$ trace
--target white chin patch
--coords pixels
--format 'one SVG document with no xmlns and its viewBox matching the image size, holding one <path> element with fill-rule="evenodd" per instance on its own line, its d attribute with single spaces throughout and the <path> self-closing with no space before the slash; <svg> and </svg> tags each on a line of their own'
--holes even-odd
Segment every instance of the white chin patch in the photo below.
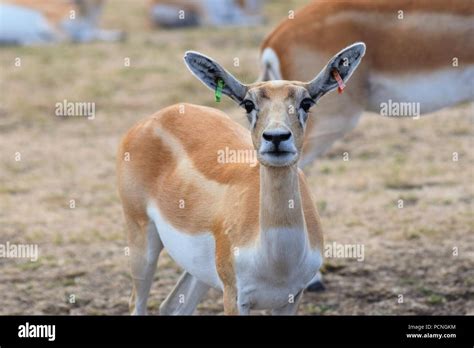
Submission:
<svg viewBox="0 0 474 348">
<path fill-rule="evenodd" d="M 260 159 L 261 157 L 262 164 L 270 166 L 286 166 L 290 165 L 294 163 L 297 155 L 294 153 L 287 152 L 289 153 L 285 153 L 277 155 L 266 153 L 260 154 Z"/>
</svg>

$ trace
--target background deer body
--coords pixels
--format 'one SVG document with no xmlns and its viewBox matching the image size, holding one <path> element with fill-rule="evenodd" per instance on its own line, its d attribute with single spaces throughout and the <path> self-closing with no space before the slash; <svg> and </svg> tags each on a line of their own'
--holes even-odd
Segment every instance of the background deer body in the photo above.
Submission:
<svg viewBox="0 0 474 348">
<path fill-rule="evenodd" d="M 89 42 L 94 40 L 115 42 L 124 39 L 124 33 L 120 31 L 101 29 L 99 26 L 105 0 L 20 0 L 6 0 L 0 6 L 0 44 L 34 45 L 59 42 L 67 40 L 75 42 Z"/>
<path fill-rule="evenodd" d="M 309 164 L 329 149 L 333 142 L 355 127 L 362 113 L 367 110 L 381 114 L 381 103 L 419 103 L 420 113 L 432 112 L 447 106 L 474 99 L 474 89 L 471 84 L 474 79 L 474 3 L 470 1 L 461 1 L 454 3 L 436 0 L 431 1 L 315 1 L 295 14 L 294 19 L 286 19 L 268 36 L 262 45 L 262 80 L 276 79 L 303 80 L 310 78 L 330 56 L 330 52 L 336 51 L 355 41 L 364 41 L 368 48 L 365 64 L 352 78 L 350 87 L 341 95 L 334 94 L 324 98 L 318 106 L 317 115 L 310 117 L 301 167 Z"/>
<path fill-rule="evenodd" d="M 344 79 L 348 79 L 364 54 L 364 44 L 356 44 L 339 53 L 317 77 L 308 83 L 280 81 L 243 85 L 211 59 L 197 53 L 188 52 L 184 59 L 192 72 L 212 90 L 221 79 L 223 83 L 222 92 L 245 107 L 250 124 L 250 132 L 215 109 L 187 104 L 176 105 L 165 109 L 139 123 L 128 132 L 120 147 L 118 161 L 119 190 L 129 231 L 129 240 L 134 294 L 131 300 L 132 311 L 137 314 L 145 314 L 146 303 L 160 251 L 165 247 L 171 256 L 185 271 L 179 282 L 160 308 L 162 314 L 191 314 L 209 287 L 221 289 L 224 295 L 224 310 L 226 314 L 248 314 L 251 309 L 272 309 L 274 314 L 294 314 L 303 291 L 321 266 L 323 241 L 319 218 L 303 175 L 296 165 L 303 142 L 307 113 L 316 100 L 337 86 L 330 72 L 337 67 Z M 239 151 L 256 151 L 260 166 L 251 166 L 247 163 L 217 163 L 217 153 L 226 147 Z M 346 66 L 341 66 L 343 57 L 350 63 Z M 129 161 L 124 160 L 124 153 L 131 157 Z"/>
<path fill-rule="evenodd" d="M 174 27 L 204 25 L 222 26 L 235 25 L 255 25 L 261 23 L 262 19 L 261 12 L 261 0 L 200 0 L 196 1 L 180 0 L 153 0 L 151 3 L 151 18 L 155 24 L 167 27 Z"/>
</svg>

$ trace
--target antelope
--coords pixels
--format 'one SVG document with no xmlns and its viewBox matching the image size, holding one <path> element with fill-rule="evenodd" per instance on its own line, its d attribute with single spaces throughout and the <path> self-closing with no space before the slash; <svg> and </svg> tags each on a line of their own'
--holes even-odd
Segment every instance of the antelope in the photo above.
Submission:
<svg viewBox="0 0 474 348">
<path fill-rule="evenodd" d="M 179 104 L 165 108 L 133 126 L 124 137 L 119 148 L 117 161 L 118 187 L 128 231 L 129 252 L 133 285 L 130 307 L 132 314 L 146 315 L 146 304 L 160 252 L 165 249 L 184 271 L 175 287 L 160 306 L 160 314 L 192 314 L 201 299 L 211 287 L 222 291 L 225 315 L 250 314 L 251 309 L 269 309 L 274 314 L 294 314 L 306 286 L 318 271 L 322 263 L 323 238 L 319 216 L 303 173 L 298 167 L 309 110 L 323 96 L 337 87 L 335 71 L 343 81 L 347 81 L 362 59 L 365 49 L 364 43 L 355 43 L 336 54 L 315 78 L 308 82 L 288 81 L 259 82 L 244 85 L 212 59 L 199 53 L 187 51 L 183 59 L 193 75 L 210 88 L 229 97 L 245 109 L 249 125 L 249 130 L 232 121 L 227 115 L 213 108 L 188 104 Z M 244 163 L 218 163 L 216 154 L 225 147 L 242 151 L 257 151 L 258 166 Z"/>
<path fill-rule="evenodd" d="M 368 49 L 363 67 L 356 72 L 346 92 L 340 95 L 333 94 L 322 100 L 318 107 L 318 116 L 309 118 L 300 166 L 305 167 L 312 163 L 329 149 L 333 143 L 355 127 L 364 110 L 381 114 L 382 105 L 389 103 L 417 103 L 421 114 L 432 112 L 448 106 L 474 99 L 474 39 L 474 2 L 470 0 L 451 2 L 440 0 L 377 0 L 348 0 L 328 1 L 322 0 L 311 3 L 285 20 L 266 37 L 261 46 L 261 80 L 304 80 L 311 77 L 318 67 L 334 52 L 354 41 L 364 41 Z"/>
<path fill-rule="evenodd" d="M 178 27 L 203 25 L 214 26 L 237 25 L 256 25 L 262 23 L 261 8 L 261 0 L 196 0 L 192 1 L 186 0 L 151 0 L 151 18 L 154 24 L 165 27 Z"/>
<path fill-rule="evenodd" d="M 333 143 L 355 128 L 363 112 L 367 111 L 382 114 L 381 110 L 388 104 L 416 104 L 421 114 L 426 113 L 474 99 L 474 89 L 472 85 L 474 79 L 474 2 L 468 0 L 452 3 L 441 0 L 400 0 L 396 1 L 380 0 L 348 0 L 328 1 L 314 1 L 282 22 L 264 40 L 261 46 L 261 74 L 259 80 L 305 80 L 312 77 L 317 68 L 329 58 L 331 53 L 355 41 L 362 41 L 367 44 L 368 50 L 363 67 L 357 71 L 351 79 L 351 84 L 344 93 L 329 95 L 318 104 L 317 117 L 309 117 L 300 166 L 306 168 L 329 150 Z M 317 291 L 324 288 L 319 273 L 308 287 L 308 291 Z M 407 114 L 416 118 L 420 115 Z"/>
<path fill-rule="evenodd" d="M 95 40 L 115 42 L 124 39 L 124 33 L 120 31 L 99 29 L 98 25 L 104 4 L 104 0 L 7 0 L 0 5 L 0 15 L 1 19 L 0 30 L 0 44 L 33 45 L 52 43 L 69 40 L 73 42 L 87 42 Z"/>
</svg>

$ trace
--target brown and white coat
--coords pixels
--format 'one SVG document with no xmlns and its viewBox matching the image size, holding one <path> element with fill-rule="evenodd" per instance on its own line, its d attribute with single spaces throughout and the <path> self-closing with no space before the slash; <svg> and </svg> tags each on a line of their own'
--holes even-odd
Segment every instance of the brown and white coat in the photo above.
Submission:
<svg viewBox="0 0 474 348">
<path fill-rule="evenodd" d="M 325 94 L 338 86 L 331 73 L 335 68 L 346 82 L 357 67 L 365 51 L 365 46 L 359 42 L 338 53 L 312 81 L 306 83 L 294 81 L 271 81 L 244 85 L 211 59 L 196 52 L 188 52 L 185 57 L 186 63 L 194 75 L 213 90 L 220 79 L 224 84 L 222 91 L 246 109 L 250 132 L 216 109 L 188 104 L 175 105 L 164 109 L 138 123 L 126 134 L 119 149 L 117 165 L 119 190 L 128 227 L 132 275 L 134 284 L 130 310 L 136 314 L 145 314 L 147 299 L 159 254 L 164 247 L 185 272 L 172 292 L 160 307 L 160 314 L 191 314 L 210 286 L 223 291 L 225 314 L 248 314 L 251 309 L 271 309 L 276 314 L 295 314 L 303 290 L 322 265 L 323 237 L 319 218 L 303 174 L 297 165 L 301 152 L 309 109 Z M 217 153 L 226 147 L 234 150 L 256 151 L 259 164 L 253 167 L 247 163 L 218 163 Z"/>
<path fill-rule="evenodd" d="M 306 80 L 312 77 L 334 52 L 356 41 L 363 41 L 368 46 L 363 66 L 353 75 L 350 85 L 342 95 L 333 94 L 323 99 L 317 109 L 317 114 L 309 120 L 301 166 L 308 165 L 330 148 L 333 142 L 355 127 L 363 111 L 381 113 L 381 104 L 390 101 L 397 103 L 419 103 L 421 114 L 430 112 L 465 101 L 474 100 L 474 1 L 464 0 L 452 2 L 441 0 L 357 0 L 339 0 L 335 1 L 315 0 L 284 21 L 266 37 L 261 47 L 262 80 Z"/>
</svg>

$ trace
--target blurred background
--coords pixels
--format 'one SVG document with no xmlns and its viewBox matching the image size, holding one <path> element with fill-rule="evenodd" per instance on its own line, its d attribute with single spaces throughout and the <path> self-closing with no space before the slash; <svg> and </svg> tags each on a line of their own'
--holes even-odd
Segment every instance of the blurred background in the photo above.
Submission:
<svg viewBox="0 0 474 348">
<path fill-rule="evenodd" d="M 106 2 L 98 22 L 105 32 L 70 29 L 66 23 L 57 38 L 46 29 L 40 43 L 0 46 L 0 242 L 38 244 L 40 258 L 36 261 L 0 258 L 0 314 L 128 314 L 128 299 L 131 289 L 123 218 L 116 188 L 115 165 L 116 152 L 121 136 L 137 121 L 170 104 L 185 102 L 217 107 L 242 124 L 246 124 L 244 113 L 228 99 L 216 104 L 212 93 L 191 76 L 182 60 L 185 50 L 197 50 L 216 59 L 243 82 L 254 82 L 259 74 L 259 45 L 277 24 L 309 1 L 294 0 L 256 1 L 252 10 L 227 14 L 226 26 L 196 12 L 182 29 L 163 15 L 165 10 L 154 12 L 149 1 L 115 0 Z M 308 169 L 308 178 L 322 218 L 326 242 L 363 244 L 366 248 L 364 262 L 351 259 L 326 259 L 324 268 L 326 291 L 305 294 L 299 313 L 323 315 L 346 314 L 474 314 L 473 159 L 473 104 L 469 103 L 440 111 L 418 120 L 386 118 L 371 114 L 364 115 L 358 127 L 335 145 L 328 154 Z M 164 253 L 161 257 L 149 300 L 149 312 L 154 314 L 179 277 L 179 267 Z M 95 103 L 95 117 L 57 117 L 56 104 L 65 101 Z M 212 290 L 196 312 L 202 314 L 222 314 L 221 295 Z M 4 24 L 15 19 L 3 9 L 0 18 Z M 401 198 L 405 202 L 403 210 L 396 205 Z M 452 161 L 453 152 L 459 153 L 459 161 Z M 344 161 L 344 152 L 350 152 L 350 161 Z"/>
</svg>

